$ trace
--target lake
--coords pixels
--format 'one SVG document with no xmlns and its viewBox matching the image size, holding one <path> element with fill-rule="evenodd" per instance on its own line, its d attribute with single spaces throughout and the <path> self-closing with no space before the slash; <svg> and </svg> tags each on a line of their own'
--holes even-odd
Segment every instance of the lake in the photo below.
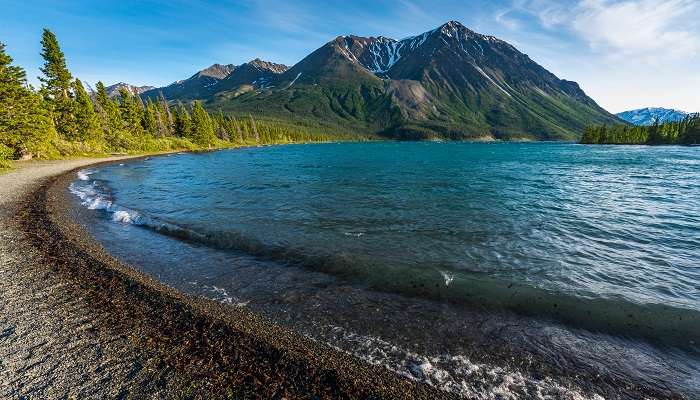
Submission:
<svg viewBox="0 0 700 400">
<path fill-rule="evenodd" d="M 591 146 L 561 143 L 482 143 L 380 142 L 276 146 L 157 157 L 81 170 L 71 186 L 82 223 L 109 252 L 173 287 L 240 307 L 248 307 L 281 324 L 396 372 L 468 396 L 522 395 L 547 392 L 588 397 L 602 384 L 610 394 L 634 383 L 667 394 L 668 387 L 692 397 L 700 393 L 700 147 Z"/>
</svg>

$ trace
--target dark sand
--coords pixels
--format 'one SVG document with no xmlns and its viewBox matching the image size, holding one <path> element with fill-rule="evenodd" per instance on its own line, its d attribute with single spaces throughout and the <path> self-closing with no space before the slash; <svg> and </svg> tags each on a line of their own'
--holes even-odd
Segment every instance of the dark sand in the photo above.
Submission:
<svg viewBox="0 0 700 400">
<path fill-rule="evenodd" d="M 248 311 L 185 295 L 167 287 L 109 256 L 70 216 L 66 186 L 75 176 L 68 172 L 100 160 L 80 160 L 30 164 L 0 177 L 0 398 L 368 398 L 446 398 L 451 396 L 428 386 L 407 380 L 383 368 L 366 364 L 324 345 L 279 327 Z"/>
</svg>

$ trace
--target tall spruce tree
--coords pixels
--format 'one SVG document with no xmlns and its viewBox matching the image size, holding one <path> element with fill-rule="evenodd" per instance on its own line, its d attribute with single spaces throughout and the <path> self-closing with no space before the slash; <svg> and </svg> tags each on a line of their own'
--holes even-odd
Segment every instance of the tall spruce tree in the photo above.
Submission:
<svg viewBox="0 0 700 400">
<path fill-rule="evenodd" d="M 159 136 L 158 123 L 156 115 L 157 111 L 156 107 L 149 98 L 145 106 L 142 119 L 142 124 L 145 132 L 153 136 Z"/>
<path fill-rule="evenodd" d="M 253 114 L 249 115 L 251 123 L 251 127 L 253 131 L 253 133 L 256 143 L 260 143 L 260 135 L 259 135 L 255 121 L 252 115 Z"/>
<path fill-rule="evenodd" d="M 5 45 L 0 42 L 0 158 L 9 157 L 9 158 L 41 156 L 49 150 L 50 143 L 55 135 L 52 121 L 42 98 L 30 90 L 27 85 L 25 71 L 20 67 L 11 65 L 13 59 L 5 52 Z"/>
<path fill-rule="evenodd" d="M 192 121 L 189 114 L 187 110 L 184 106 L 180 105 L 176 110 L 174 116 L 174 131 L 176 136 L 183 138 L 191 138 L 192 134 Z"/>
<path fill-rule="evenodd" d="M 44 76 L 38 78 L 43 84 L 43 88 L 52 99 L 64 98 L 68 98 L 70 95 L 72 76 L 67 67 L 65 57 L 60 47 L 56 37 L 50 30 L 44 28 L 41 42 L 42 46 L 42 51 L 41 55 L 45 61 L 44 66 L 40 69 Z"/>
<path fill-rule="evenodd" d="M 122 136 L 124 130 L 123 123 L 119 110 L 119 106 L 116 101 L 110 98 L 103 83 L 99 81 L 96 86 L 95 104 L 100 118 L 105 139 L 109 148 L 115 150 L 119 150 L 125 147 Z"/>
<path fill-rule="evenodd" d="M 168 131 L 167 135 L 173 134 L 174 126 L 174 118 L 173 114 L 170 109 L 169 105 L 165 97 L 161 91 L 159 95 L 160 97 L 160 104 L 161 116 L 163 120 L 166 130 Z"/>
<path fill-rule="evenodd" d="M 78 129 L 75 113 L 72 89 L 72 76 L 67 67 L 65 57 L 60 47 L 56 37 L 49 29 L 44 29 L 41 42 L 42 46 L 42 50 L 41 55 L 44 60 L 44 65 L 40 70 L 45 75 L 38 78 L 42 83 L 42 93 L 45 99 L 51 107 L 54 123 L 57 131 L 65 138 L 71 138 Z"/>
<path fill-rule="evenodd" d="M 143 132 L 141 112 L 137 103 L 131 93 L 126 88 L 122 87 L 119 89 L 120 97 L 120 107 L 119 105 L 120 114 L 124 129 L 133 135 L 137 136 L 141 136 Z"/>
<path fill-rule="evenodd" d="M 215 135 L 211 119 L 208 114 L 199 101 L 195 101 L 192 113 L 192 139 L 197 145 L 209 147 L 215 143 Z"/>
<path fill-rule="evenodd" d="M 102 142 L 103 136 L 100 131 L 100 122 L 94 108 L 92 100 L 84 88 L 80 80 L 76 79 L 73 84 L 76 104 L 74 108 L 75 112 L 76 122 L 79 129 L 74 136 L 75 139 L 83 141 Z"/>
</svg>

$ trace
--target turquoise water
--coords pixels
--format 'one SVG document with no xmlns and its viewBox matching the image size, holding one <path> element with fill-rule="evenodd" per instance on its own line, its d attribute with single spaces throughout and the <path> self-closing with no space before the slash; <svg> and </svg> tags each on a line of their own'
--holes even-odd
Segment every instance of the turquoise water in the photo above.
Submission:
<svg viewBox="0 0 700 400">
<path fill-rule="evenodd" d="M 318 313 L 318 326 L 343 325 L 345 330 L 360 331 L 377 338 L 369 317 L 350 316 L 346 310 L 369 306 L 363 302 L 405 301 L 431 315 L 430 307 L 449 308 L 452 320 L 475 310 L 483 314 L 504 313 L 519 320 L 548 321 L 557 328 L 579 332 L 576 341 L 591 334 L 621 341 L 662 369 L 667 355 L 687 367 L 677 386 L 692 386 L 697 382 L 697 345 L 700 335 L 700 148 L 666 147 L 614 147 L 548 143 L 385 143 L 298 145 L 159 157 L 82 172 L 71 188 L 90 212 L 92 232 L 109 250 L 183 290 L 208 295 L 257 308 L 279 320 L 281 302 L 301 313 Z M 396 327 L 380 334 L 384 340 L 406 322 L 398 317 Z M 349 292 L 357 296 L 353 301 L 329 301 Z M 636 378 L 660 384 L 654 376 Z M 442 341 L 429 335 L 420 341 Z M 596 350 L 578 357 L 596 357 Z"/>
</svg>

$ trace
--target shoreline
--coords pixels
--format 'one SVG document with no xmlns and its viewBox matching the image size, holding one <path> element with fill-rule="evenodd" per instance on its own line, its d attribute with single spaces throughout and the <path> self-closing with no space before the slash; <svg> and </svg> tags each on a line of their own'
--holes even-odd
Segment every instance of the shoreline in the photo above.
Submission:
<svg viewBox="0 0 700 400">
<path fill-rule="evenodd" d="M 212 301 L 183 294 L 114 259 L 71 217 L 67 187 L 77 169 L 108 163 L 154 156 L 135 156 L 75 161 L 60 161 L 27 166 L 1 176 L 25 175 L 42 168 L 48 171 L 21 183 L 26 189 L 3 203 L 3 212 L 15 217 L 3 229 L 3 236 L 16 234 L 18 245 L 0 249 L 4 256 L 25 257 L 24 248 L 38 250 L 36 256 L 26 260 L 23 274 L 44 275 L 37 283 L 49 282 L 60 287 L 62 294 L 81 303 L 81 319 L 90 318 L 91 332 L 98 338 L 93 345 L 102 350 L 102 358 L 112 361 L 111 377 L 123 376 L 124 381 L 86 382 L 93 394 L 126 393 L 139 397 L 157 396 L 174 397 L 271 397 L 304 398 L 316 396 L 323 398 L 449 398 L 454 396 L 423 384 L 401 377 L 384 368 L 367 364 L 336 350 L 278 326 L 243 308 L 234 308 Z M 64 363 L 56 356 L 55 367 L 44 373 L 43 386 L 38 391 L 29 383 L 15 385 L 23 380 L 21 366 L 0 369 L 0 381 L 11 382 L 8 388 L 0 384 L 0 395 L 20 396 L 30 392 L 47 398 L 57 386 L 74 386 L 70 380 L 55 385 L 54 376 L 59 371 L 64 378 L 73 375 L 70 363 Z M 0 356 L 7 352 L 6 343 L 19 329 L 13 328 L 8 335 L 0 331 Z M 107 343 L 117 345 L 116 354 L 128 354 L 120 358 L 104 350 L 110 348 Z M 76 356 L 64 348 L 62 356 L 73 360 Z M 131 374 L 135 365 L 152 365 Z M 36 298 L 38 308 L 46 308 L 42 298 Z M 48 315 L 71 310 L 52 310 L 49 306 Z M 12 315 L 13 309 L 6 306 L 2 313 Z M 72 333 L 58 331 L 55 335 Z"/>
</svg>

